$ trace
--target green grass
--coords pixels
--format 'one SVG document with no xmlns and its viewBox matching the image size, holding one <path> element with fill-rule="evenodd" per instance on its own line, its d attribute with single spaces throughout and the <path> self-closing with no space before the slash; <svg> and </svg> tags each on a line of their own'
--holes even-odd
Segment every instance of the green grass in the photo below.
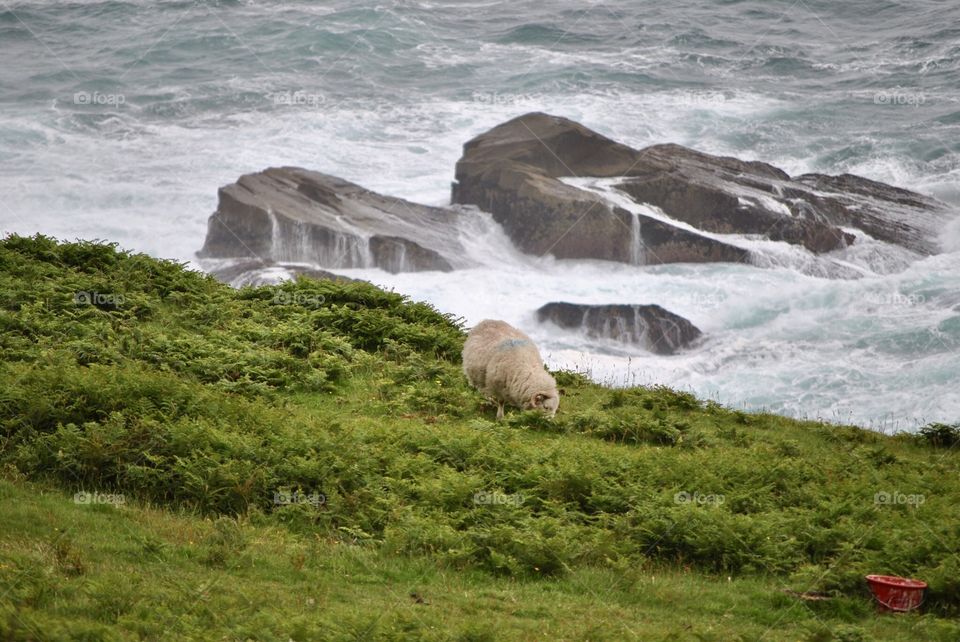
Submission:
<svg viewBox="0 0 960 642">
<path fill-rule="evenodd" d="M 960 488 L 957 427 L 937 424 L 917 435 L 886 436 L 855 428 L 737 412 L 665 388 L 606 389 L 570 372 L 555 373 L 564 392 L 557 418 L 516 411 L 498 425 L 493 407 L 467 385 L 457 364 L 464 337 L 460 320 L 366 284 L 301 280 L 281 286 L 236 291 L 173 263 L 123 253 L 108 245 L 12 237 L 0 242 L 0 463 L 5 479 L 0 488 L 0 639 L 350 639 L 789 640 L 958 639 L 960 603 Z M 862 579 L 868 573 L 910 575 L 930 583 L 923 616 L 877 615 Z M 123 506 L 74 503 L 77 492 L 123 495 Z M 824 594 L 829 600 L 801 601 L 787 591 Z"/>
<path fill-rule="evenodd" d="M 933 615 L 877 617 L 866 600 L 855 598 L 803 603 L 783 593 L 779 581 L 763 576 L 721 577 L 669 565 L 646 564 L 617 570 L 582 567 L 561 578 L 523 579 L 445 568 L 426 558 L 400 557 L 372 547 L 347 543 L 322 533 L 301 535 L 257 517 L 202 519 L 194 514 L 130 505 L 120 508 L 75 504 L 73 496 L 26 482 L 0 482 L 5 534 L 0 550 L 0 574 L 7 592 L 0 608 L 0 639 L 36 639 L 483 640 L 858 640 L 955 639 L 959 628 Z"/>
</svg>

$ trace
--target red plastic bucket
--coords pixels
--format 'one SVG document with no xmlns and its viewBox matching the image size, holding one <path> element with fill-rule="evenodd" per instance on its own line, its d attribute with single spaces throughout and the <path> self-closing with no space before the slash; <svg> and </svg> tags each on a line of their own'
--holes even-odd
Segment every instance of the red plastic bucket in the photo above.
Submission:
<svg viewBox="0 0 960 642">
<path fill-rule="evenodd" d="M 866 577 L 871 591 L 883 610 L 889 610 L 899 612 L 907 612 L 917 608 L 922 604 L 924 592 L 928 585 L 924 581 L 894 576 L 874 575 L 867 575 Z"/>
</svg>

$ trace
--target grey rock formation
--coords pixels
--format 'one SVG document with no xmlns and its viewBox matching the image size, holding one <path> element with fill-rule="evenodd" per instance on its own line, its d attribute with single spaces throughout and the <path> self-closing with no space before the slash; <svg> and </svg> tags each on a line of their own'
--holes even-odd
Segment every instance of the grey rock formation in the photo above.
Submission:
<svg viewBox="0 0 960 642">
<path fill-rule="evenodd" d="M 234 287 L 269 285 L 301 275 L 320 280 L 330 280 L 343 282 L 356 281 L 354 279 L 304 265 L 280 263 L 253 258 L 254 259 L 222 260 L 211 260 L 205 261 L 205 268 L 218 280 Z"/>
<path fill-rule="evenodd" d="M 654 353 L 668 355 L 693 344 L 703 333 L 688 320 L 657 305 L 630 305 L 624 304 L 596 305 L 576 304 L 564 302 L 551 302 L 538 309 L 537 318 L 541 323 L 550 322 L 562 328 L 578 330 L 590 338 L 610 339 L 618 342 L 640 346 Z"/>
<path fill-rule="evenodd" d="M 392 272 L 434 270 L 451 271 L 462 263 L 463 250 L 455 230 L 456 210 L 424 206 L 397 198 L 386 197 L 339 178 L 298 168 L 283 167 L 243 176 L 235 183 L 220 189 L 218 209 L 209 219 L 206 241 L 198 256 L 202 258 L 255 258 L 267 263 L 306 263 L 332 269 L 377 267 Z"/>
<path fill-rule="evenodd" d="M 699 233 L 756 235 L 801 246 L 817 255 L 842 248 L 855 241 L 842 227 L 857 228 L 874 237 L 926 256 L 939 251 L 937 237 L 944 223 L 958 214 L 936 199 L 855 176 L 804 175 L 794 178 L 766 163 L 714 156 L 673 144 L 657 145 L 637 150 L 614 141 L 568 119 L 534 112 L 501 124 L 467 142 L 457 166 L 451 201 L 489 210 L 520 248 L 531 254 L 552 254 L 558 258 L 593 258 L 637 263 L 631 225 L 638 224 L 644 263 L 744 261 L 749 251 Z M 658 219 L 612 207 L 601 196 L 560 181 L 561 177 L 626 177 L 616 188 L 636 202 L 657 207 L 670 217 L 697 229 L 689 230 Z"/>
</svg>

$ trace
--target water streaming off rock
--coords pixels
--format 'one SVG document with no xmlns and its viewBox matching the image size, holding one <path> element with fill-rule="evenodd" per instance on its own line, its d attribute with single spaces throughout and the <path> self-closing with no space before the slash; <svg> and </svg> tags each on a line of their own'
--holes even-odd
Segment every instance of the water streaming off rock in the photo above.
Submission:
<svg viewBox="0 0 960 642">
<path fill-rule="evenodd" d="M 387 11 L 377 3 L 336 0 L 322 4 L 248 2 L 172 3 L 24 0 L 0 9 L 2 50 L 14 64 L 0 65 L 0 231 L 118 241 L 123 248 L 194 262 L 221 187 L 268 167 L 299 166 L 343 177 L 380 193 L 435 205 L 446 205 L 461 145 L 475 135 L 522 113 L 538 110 L 567 116 L 634 147 L 671 142 L 712 153 L 772 163 L 790 172 L 852 173 L 933 195 L 960 207 L 960 66 L 953 24 L 960 23 L 960 3 L 941 3 L 925 13 L 906 0 L 891 0 L 881 12 L 868 0 L 758 10 L 756 3 L 686 0 L 670 3 L 519 3 L 483 15 L 451 0 L 397 3 Z M 280 215 L 264 224 L 262 258 L 326 266 L 391 287 L 473 322 L 500 317 L 533 333 L 551 364 L 584 368 L 601 381 L 669 384 L 735 405 L 892 428 L 960 418 L 960 225 L 944 229 L 947 254 L 921 259 L 865 237 L 847 249 L 821 257 L 744 237 L 753 264 L 650 266 L 643 247 L 639 211 L 623 222 L 632 265 L 593 261 L 562 262 L 520 255 L 488 216 L 468 212 L 445 234 L 461 242 L 454 272 L 387 273 L 413 261 L 407 246 L 346 232 L 324 236 Z M 669 358 L 538 324 L 534 312 L 548 301 L 600 304 L 659 304 L 691 320 L 706 333 L 699 347 Z M 269 281 L 289 276 L 284 268 L 266 267 L 262 276 Z M 577 22 L 570 37 L 543 39 L 542 33 L 563 33 Z M 601 182 L 590 188 L 615 196 Z"/>
</svg>

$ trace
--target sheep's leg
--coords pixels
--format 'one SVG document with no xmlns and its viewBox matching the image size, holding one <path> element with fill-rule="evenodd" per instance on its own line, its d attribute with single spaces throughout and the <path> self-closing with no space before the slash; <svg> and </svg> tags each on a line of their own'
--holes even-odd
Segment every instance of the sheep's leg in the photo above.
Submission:
<svg viewBox="0 0 960 642">
<path fill-rule="evenodd" d="M 498 406 L 498 409 L 496 419 L 499 421 L 503 419 L 504 413 L 504 404 L 501 400 L 497 402 Z"/>
</svg>

